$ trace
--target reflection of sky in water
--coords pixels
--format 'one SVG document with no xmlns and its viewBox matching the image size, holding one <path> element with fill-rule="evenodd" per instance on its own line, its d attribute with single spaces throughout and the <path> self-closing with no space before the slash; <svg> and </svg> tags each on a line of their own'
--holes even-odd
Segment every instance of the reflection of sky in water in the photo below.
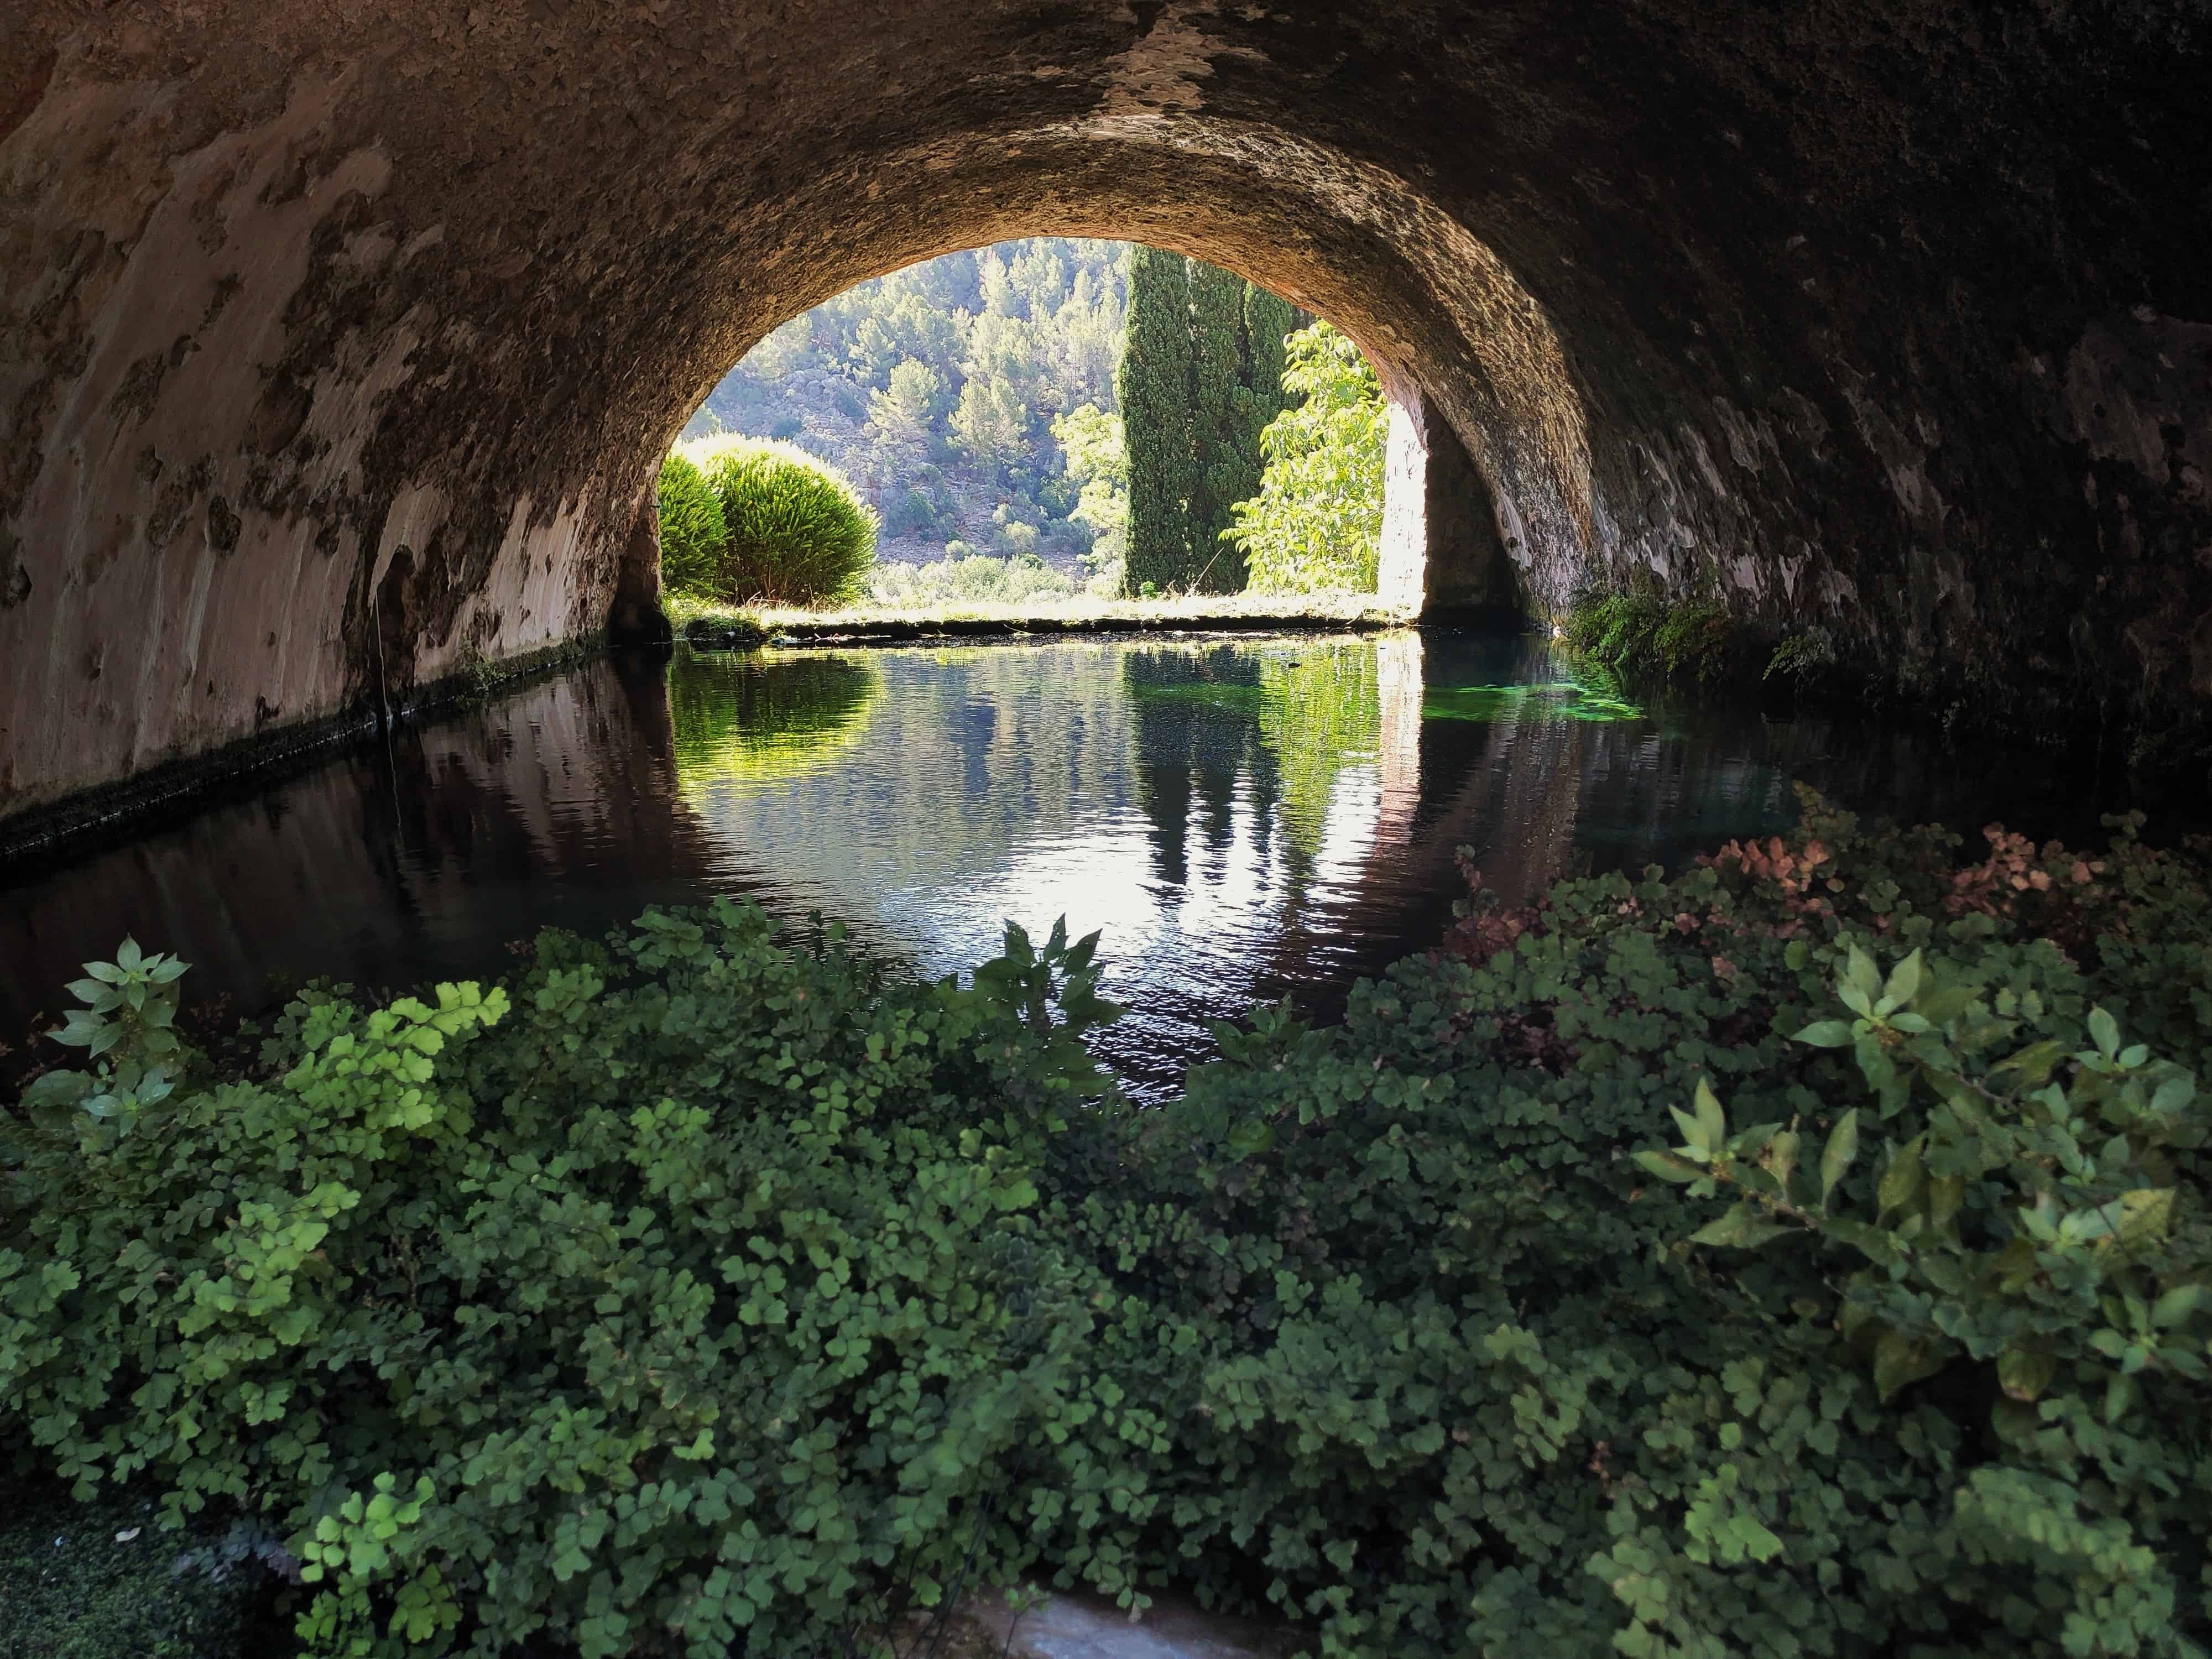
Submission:
<svg viewBox="0 0 2212 1659">
<path fill-rule="evenodd" d="M 1790 778 L 1805 775 L 1849 803 L 1972 826 L 1997 815 L 2038 835 L 2094 833 L 2095 799 L 2057 794 L 2042 764 L 1982 746 L 1964 754 L 1899 732 L 1723 714 L 1650 715 L 1569 678 L 1547 647 L 1527 639 L 1404 635 L 1226 641 L 1093 640 L 950 648 L 604 661 L 441 725 L 410 732 L 65 866 L 0 878 L 0 1042 L 12 1042 L 86 957 L 108 954 L 125 930 L 193 963 L 190 997 L 231 996 L 241 1012 L 269 1005 L 270 973 L 395 987 L 507 969 L 505 945 L 550 923 L 596 934 L 644 908 L 745 891 L 794 919 L 816 908 L 933 973 L 969 968 L 996 951 L 1006 916 L 1041 935 L 1064 912 L 1077 933 L 1102 928 L 1108 989 L 1131 1011 L 1103 1046 L 1142 1090 L 1156 1092 L 1208 1045 L 1204 1025 L 1285 993 L 1326 1018 L 1353 980 L 1439 938 L 1460 889 L 1451 854 L 1466 844 L 1492 885 L 1517 899 L 1556 870 L 1674 865 L 1731 836 L 1784 827 L 1796 816 Z"/>
</svg>

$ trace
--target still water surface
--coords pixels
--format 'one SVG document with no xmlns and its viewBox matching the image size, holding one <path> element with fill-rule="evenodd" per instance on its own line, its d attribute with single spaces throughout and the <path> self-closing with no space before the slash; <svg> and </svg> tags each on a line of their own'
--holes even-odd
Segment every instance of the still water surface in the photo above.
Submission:
<svg viewBox="0 0 2212 1659">
<path fill-rule="evenodd" d="M 284 982 L 324 975 L 378 988 L 502 970 L 508 944 L 550 924 L 598 933 L 648 906 L 746 893 L 794 920 L 817 909 L 931 974 L 970 967 L 995 951 L 1004 919 L 1103 931 L 1107 988 L 1130 1010 L 1100 1048 L 1140 1094 L 1158 1094 L 1211 1046 L 1206 1024 L 1285 993 L 1326 1018 L 1353 981 L 1439 939 L 1458 892 L 1452 854 L 1463 844 L 1510 900 L 1560 869 L 1677 866 L 1727 837 L 1787 827 L 1798 777 L 1863 810 L 1972 825 L 1996 814 L 2036 834 L 2080 833 L 2083 803 L 2062 797 L 2039 758 L 1983 749 L 1964 755 L 1906 734 L 1717 712 L 1658 717 L 1577 687 L 1546 645 L 1527 638 L 1406 633 L 1363 637 L 1072 641 L 846 652 L 781 651 L 603 661 L 444 723 L 408 732 L 137 841 L 63 866 L 0 875 L 0 1041 L 16 1044 L 87 957 L 109 955 L 124 933 L 191 962 L 187 1000 L 226 996 L 240 1013 L 266 1006 Z"/>
</svg>

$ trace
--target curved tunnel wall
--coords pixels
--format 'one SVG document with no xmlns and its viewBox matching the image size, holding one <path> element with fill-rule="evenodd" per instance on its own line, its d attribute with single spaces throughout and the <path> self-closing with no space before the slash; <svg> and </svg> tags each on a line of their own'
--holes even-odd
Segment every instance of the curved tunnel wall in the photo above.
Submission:
<svg viewBox="0 0 2212 1659">
<path fill-rule="evenodd" d="M 209 0 L 194 9 L 27 0 L 0 46 L 0 813 L 605 623 L 661 448 L 723 370 L 769 328 L 862 278 L 951 248 L 1045 231 L 1145 239 L 1233 267 L 1337 319 L 1377 356 L 1417 436 L 1462 447 L 1522 595 L 1546 609 L 1591 586 L 1715 598 L 1752 619 L 1817 623 L 1918 696 L 1989 706 L 2022 723 L 2111 705 L 2188 714 L 2212 683 L 2212 274 L 2203 257 L 2212 183 L 2197 128 L 2212 33 L 2198 0 L 2051 8 L 1507 0 L 1493 4 L 809 0 L 396 0 L 374 15 L 299 0 Z"/>
</svg>

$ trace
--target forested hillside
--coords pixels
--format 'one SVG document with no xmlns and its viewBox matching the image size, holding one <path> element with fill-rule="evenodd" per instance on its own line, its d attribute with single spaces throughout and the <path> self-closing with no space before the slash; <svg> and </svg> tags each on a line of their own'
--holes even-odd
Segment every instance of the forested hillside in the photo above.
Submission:
<svg viewBox="0 0 2212 1659">
<path fill-rule="evenodd" d="M 1054 421 L 1088 405 L 1106 416 L 1115 410 L 1115 372 L 1124 331 L 1130 245 L 1091 239 L 1040 238 L 951 254 L 859 285 L 771 333 L 719 385 L 686 431 L 692 437 L 723 429 L 790 440 L 833 463 L 882 516 L 879 557 L 917 562 L 939 557 L 952 541 L 987 553 L 1035 553 L 1063 569 L 1085 568 L 1103 530 L 1108 538 L 1096 556 L 1117 555 L 1119 500 L 1097 487 L 1083 499 L 1085 438 L 1071 433 L 1079 463 L 1072 477 Z M 1096 435 L 1103 419 L 1082 416 L 1076 432 Z"/>
</svg>

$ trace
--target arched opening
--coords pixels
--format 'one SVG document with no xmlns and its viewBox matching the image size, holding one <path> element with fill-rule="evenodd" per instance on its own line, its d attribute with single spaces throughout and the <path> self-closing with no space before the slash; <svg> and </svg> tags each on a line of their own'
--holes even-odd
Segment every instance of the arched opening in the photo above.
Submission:
<svg viewBox="0 0 2212 1659">
<path fill-rule="evenodd" d="M 1399 620 L 1526 611 L 1491 487 L 1418 382 L 1339 336 L 1333 325 L 1249 278 L 1121 240 L 1038 236 L 941 255 L 855 286 L 773 330 L 719 380 L 684 426 L 658 519 L 677 544 L 663 580 L 735 601 L 734 572 L 708 577 L 698 536 L 725 550 L 716 508 L 696 469 L 745 446 L 788 444 L 813 457 L 877 517 L 878 569 L 845 597 L 866 611 L 914 606 L 950 590 L 972 600 L 1033 592 L 1032 606 L 1058 599 L 1117 599 L 1150 591 L 1200 593 L 1364 592 Z M 1160 468 L 1177 445 L 1192 454 L 1198 495 L 1168 512 L 1188 547 L 1182 562 L 1125 569 L 1132 456 Z M 1139 409 L 1121 406 L 1139 308 L 1160 325 L 1173 312 L 1167 385 L 1139 368 Z M 1328 439 L 1321 424 L 1264 438 L 1273 416 L 1304 405 L 1316 385 L 1374 415 Z M 1278 440 L 1318 458 L 1298 490 L 1312 495 L 1326 476 L 1329 501 L 1271 495 L 1236 532 L 1235 501 L 1261 496 L 1263 475 L 1289 490 L 1289 471 L 1262 452 Z M 628 592 L 651 593 L 650 515 L 641 514 L 624 568 Z M 1274 566 L 1249 567 L 1251 538 L 1265 520 Z M 1344 546 L 1333 556 L 1303 550 L 1325 522 Z M 1002 557 L 1039 568 L 1035 579 L 1008 585 Z M 635 626 L 617 599 L 617 631 Z M 1082 487 L 1102 467 L 1097 492 Z"/>
</svg>

